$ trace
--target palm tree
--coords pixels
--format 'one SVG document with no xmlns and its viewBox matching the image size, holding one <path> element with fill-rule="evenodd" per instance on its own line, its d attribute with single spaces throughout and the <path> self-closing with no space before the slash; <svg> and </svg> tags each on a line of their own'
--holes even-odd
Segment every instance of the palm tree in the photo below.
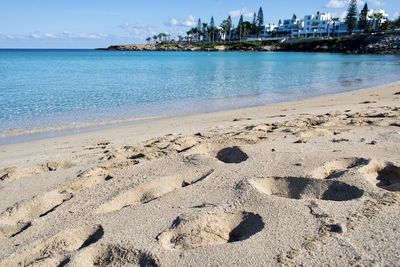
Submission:
<svg viewBox="0 0 400 267">
<path fill-rule="evenodd" d="M 244 21 L 242 24 L 242 38 L 246 40 L 247 39 L 252 27 L 252 24 L 248 21 Z"/>
<path fill-rule="evenodd" d="M 298 39 L 300 36 L 301 22 L 302 24 L 301 20 L 298 20 L 296 23 L 296 28 L 298 33 L 298 37 L 297 35 Z"/>
<path fill-rule="evenodd" d="M 189 44 L 190 42 L 191 44 L 191 39 L 193 38 L 191 38 L 194 32 L 194 30 L 192 27 L 190 30 L 186 32 Z"/>
<path fill-rule="evenodd" d="M 394 27 L 400 27 L 400 15 L 394 22 Z"/>
<path fill-rule="evenodd" d="M 202 23 L 202 28 L 203 40 L 207 39 L 205 37 L 207 36 L 208 38 L 208 24 L 206 23 Z M 209 41 L 208 39 L 207 41 Z"/>
<path fill-rule="evenodd" d="M 375 13 L 369 17 L 372 19 L 373 23 L 373 28 L 375 31 L 379 30 L 379 28 L 383 19 L 384 18 L 382 13 Z"/>
<path fill-rule="evenodd" d="M 147 37 L 149 38 L 146 38 L 147 43 L 150 44 L 151 40 L 151 37 Z"/>
<path fill-rule="evenodd" d="M 158 33 L 158 38 L 161 42 L 165 42 L 169 40 L 170 35 L 166 33 L 160 33 L 159 35 Z"/>
<path fill-rule="evenodd" d="M 190 38 L 191 41 L 195 40 L 194 41 L 196 42 L 197 41 L 198 43 L 199 39 L 199 35 L 200 33 L 197 28 L 197 27 L 196 28 L 192 28 L 187 32 L 188 38 Z"/>
<path fill-rule="evenodd" d="M 225 41 L 230 41 L 231 37 L 232 25 L 232 20 L 230 16 L 220 24 L 221 29 L 222 28 L 221 32 L 224 34 L 225 34 Z"/>
</svg>

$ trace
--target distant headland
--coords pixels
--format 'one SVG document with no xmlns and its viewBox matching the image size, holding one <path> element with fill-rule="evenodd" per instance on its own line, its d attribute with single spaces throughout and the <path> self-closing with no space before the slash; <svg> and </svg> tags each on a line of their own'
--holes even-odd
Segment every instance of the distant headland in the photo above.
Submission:
<svg viewBox="0 0 400 267">
<path fill-rule="evenodd" d="M 230 16 L 217 27 L 213 16 L 209 23 L 203 23 L 199 18 L 197 26 L 186 32 L 186 36 L 173 37 L 165 32 L 146 38 L 147 44 L 113 45 L 107 48 L 100 48 L 100 50 L 125 51 L 288 51 L 321 52 L 358 53 L 389 54 L 400 54 L 400 17 L 392 21 L 383 9 L 369 10 L 367 2 L 359 13 L 356 0 L 350 0 L 347 15 L 343 18 L 334 17 L 331 13 L 322 13 L 318 12 L 314 15 L 306 15 L 300 19 L 295 13 L 292 18 L 280 20 L 277 24 L 271 23 L 265 24 L 264 13 L 261 6 L 258 13 L 254 13 L 253 21 L 244 21 L 243 15 L 239 18 L 238 25 L 234 25 Z"/>
<path fill-rule="evenodd" d="M 295 52 L 324 52 L 341 53 L 364 54 L 400 54 L 400 32 L 390 32 L 386 33 L 373 35 L 367 34 L 339 37 L 321 37 L 297 39 L 290 39 L 263 41 L 237 41 L 209 43 L 186 43 L 164 42 L 153 44 L 140 44 L 114 45 L 107 48 L 100 48 L 97 50 L 120 51 L 189 51 L 193 52 L 200 51 L 214 52 L 223 51 L 243 51 L 266 52 L 278 51 Z"/>
</svg>

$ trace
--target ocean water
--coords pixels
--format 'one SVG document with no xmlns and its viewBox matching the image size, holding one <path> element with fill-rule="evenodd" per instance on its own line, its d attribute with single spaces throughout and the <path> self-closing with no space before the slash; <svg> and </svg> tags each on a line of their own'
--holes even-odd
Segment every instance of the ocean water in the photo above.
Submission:
<svg viewBox="0 0 400 267">
<path fill-rule="evenodd" d="M 16 131 L 69 125 L 74 128 L 92 123 L 105 122 L 113 120 L 177 115 L 253 106 L 363 88 L 400 80 L 400 56 L 326 54 L 318 53 L 266 53 L 234 52 L 230 53 L 184 52 L 120 52 L 85 50 L 0 50 L 0 135 Z"/>
</svg>

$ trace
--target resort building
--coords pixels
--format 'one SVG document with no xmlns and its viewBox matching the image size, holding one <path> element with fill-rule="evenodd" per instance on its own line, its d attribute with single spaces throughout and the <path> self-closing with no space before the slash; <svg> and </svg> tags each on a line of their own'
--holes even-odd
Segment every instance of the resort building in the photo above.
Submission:
<svg viewBox="0 0 400 267">
<path fill-rule="evenodd" d="M 248 40 L 253 40 L 257 39 L 262 40 L 266 40 L 280 38 L 298 38 L 313 37 L 336 36 L 341 36 L 347 34 L 347 27 L 345 21 L 337 18 L 333 18 L 332 13 L 322 13 L 318 12 L 314 15 L 306 15 L 303 19 L 299 19 L 296 15 L 289 19 L 280 20 L 277 24 L 267 24 L 258 37 L 251 36 Z"/>
<path fill-rule="evenodd" d="M 257 35 L 255 34 L 251 34 L 249 29 L 247 27 L 245 34 L 233 25 L 229 32 L 225 32 L 223 28 L 217 26 L 211 34 L 206 26 L 203 30 L 199 24 L 196 32 L 193 32 L 186 37 L 185 41 L 188 42 L 230 41 L 245 40 L 251 41 L 258 40 L 272 40 L 288 38 L 328 37 L 344 36 L 348 34 L 348 29 L 345 18 L 334 17 L 331 13 L 327 12 L 322 13 L 318 11 L 316 14 L 303 16 L 303 18 L 299 18 L 294 14 L 292 18 L 279 20 L 278 24 L 270 23 L 262 27 Z M 383 9 L 376 9 L 374 10 L 369 10 L 367 17 L 369 28 L 373 31 L 377 31 L 381 25 L 387 21 L 389 16 Z M 353 33 L 362 32 L 362 30 L 354 29 Z M 245 38 L 242 37 L 244 34 Z"/>
<path fill-rule="evenodd" d="M 272 24 L 268 24 L 262 32 L 259 39 L 266 40 L 276 37 L 287 38 L 323 37 L 330 36 L 343 36 L 348 34 L 347 23 L 346 25 L 345 19 L 334 18 L 332 14 L 328 12 L 324 13 L 317 12 L 315 15 L 307 15 L 302 19 L 298 19 L 296 15 L 289 19 L 280 20 L 278 25 Z M 382 23 L 386 22 L 389 16 L 381 9 L 374 10 L 370 10 L 367 19 L 369 21 L 370 27 L 372 30 L 376 31 Z"/>
<path fill-rule="evenodd" d="M 329 13 L 323 13 L 317 12 L 317 14 L 315 15 L 306 15 L 304 18 L 302 25 L 303 26 L 299 31 L 299 36 L 303 37 L 314 36 L 324 36 L 329 35 L 330 23 L 332 20 L 332 15 Z"/>
<path fill-rule="evenodd" d="M 290 19 L 284 19 L 282 23 L 282 20 L 279 21 L 277 29 L 275 29 L 276 34 L 279 36 L 284 36 L 293 37 L 297 36 L 299 31 L 303 26 L 303 21 L 299 19 L 298 19 L 296 15 L 292 15 L 294 16 Z"/>
<path fill-rule="evenodd" d="M 272 33 L 276 32 L 277 28 L 278 30 L 278 25 L 270 23 L 263 28 L 258 38 L 252 38 L 255 39 L 261 39 L 266 40 L 264 39 L 273 38 Z"/>
<path fill-rule="evenodd" d="M 332 36 L 338 36 L 347 34 L 347 27 L 344 20 L 334 19 L 331 13 L 322 13 L 318 12 L 314 15 L 306 15 L 303 19 L 299 19 L 294 15 L 292 19 L 286 19 L 280 24 L 278 28 L 274 30 L 276 35 L 284 37 L 293 38 L 315 37 Z M 275 35 L 272 32 L 269 36 Z"/>
</svg>

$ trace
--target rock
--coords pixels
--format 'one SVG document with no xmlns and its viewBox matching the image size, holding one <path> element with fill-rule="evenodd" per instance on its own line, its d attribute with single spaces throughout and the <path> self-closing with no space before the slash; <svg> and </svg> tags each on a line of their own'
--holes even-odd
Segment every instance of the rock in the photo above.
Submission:
<svg viewBox="0 0 400 267">
<path fill-rule="evenodd" d="M 280 42 L 270 45 L 264 45 L 259 46 L 244 42 L 240 43 L 237 42 L 225 44 L 218 44 L 204 48 L 195 44 L 167 43 L 169 44 L 140 44 L 114 45 L 107 48 L 102 48 L 98 50 L 123 51 L 206 51 L 210 52 L 215 51 L 286 51 L 309 52 L 337 52 L 353 54 L 363 54 L 367 53 L 380 54 L 400 54 L 400 36 L 388 33 L 379 35 L 360 35 L 348 37 L 334 38 L 315 38 L 303 40 L 295 40 L 284 42 Z"/>
<path fill-rule="evenodd" d="M 226 46 L 224 45 L 218 45 L 220 46 L 215 46 L 215 49 L 218 51 L 226 51 Z"/>
</svg>

